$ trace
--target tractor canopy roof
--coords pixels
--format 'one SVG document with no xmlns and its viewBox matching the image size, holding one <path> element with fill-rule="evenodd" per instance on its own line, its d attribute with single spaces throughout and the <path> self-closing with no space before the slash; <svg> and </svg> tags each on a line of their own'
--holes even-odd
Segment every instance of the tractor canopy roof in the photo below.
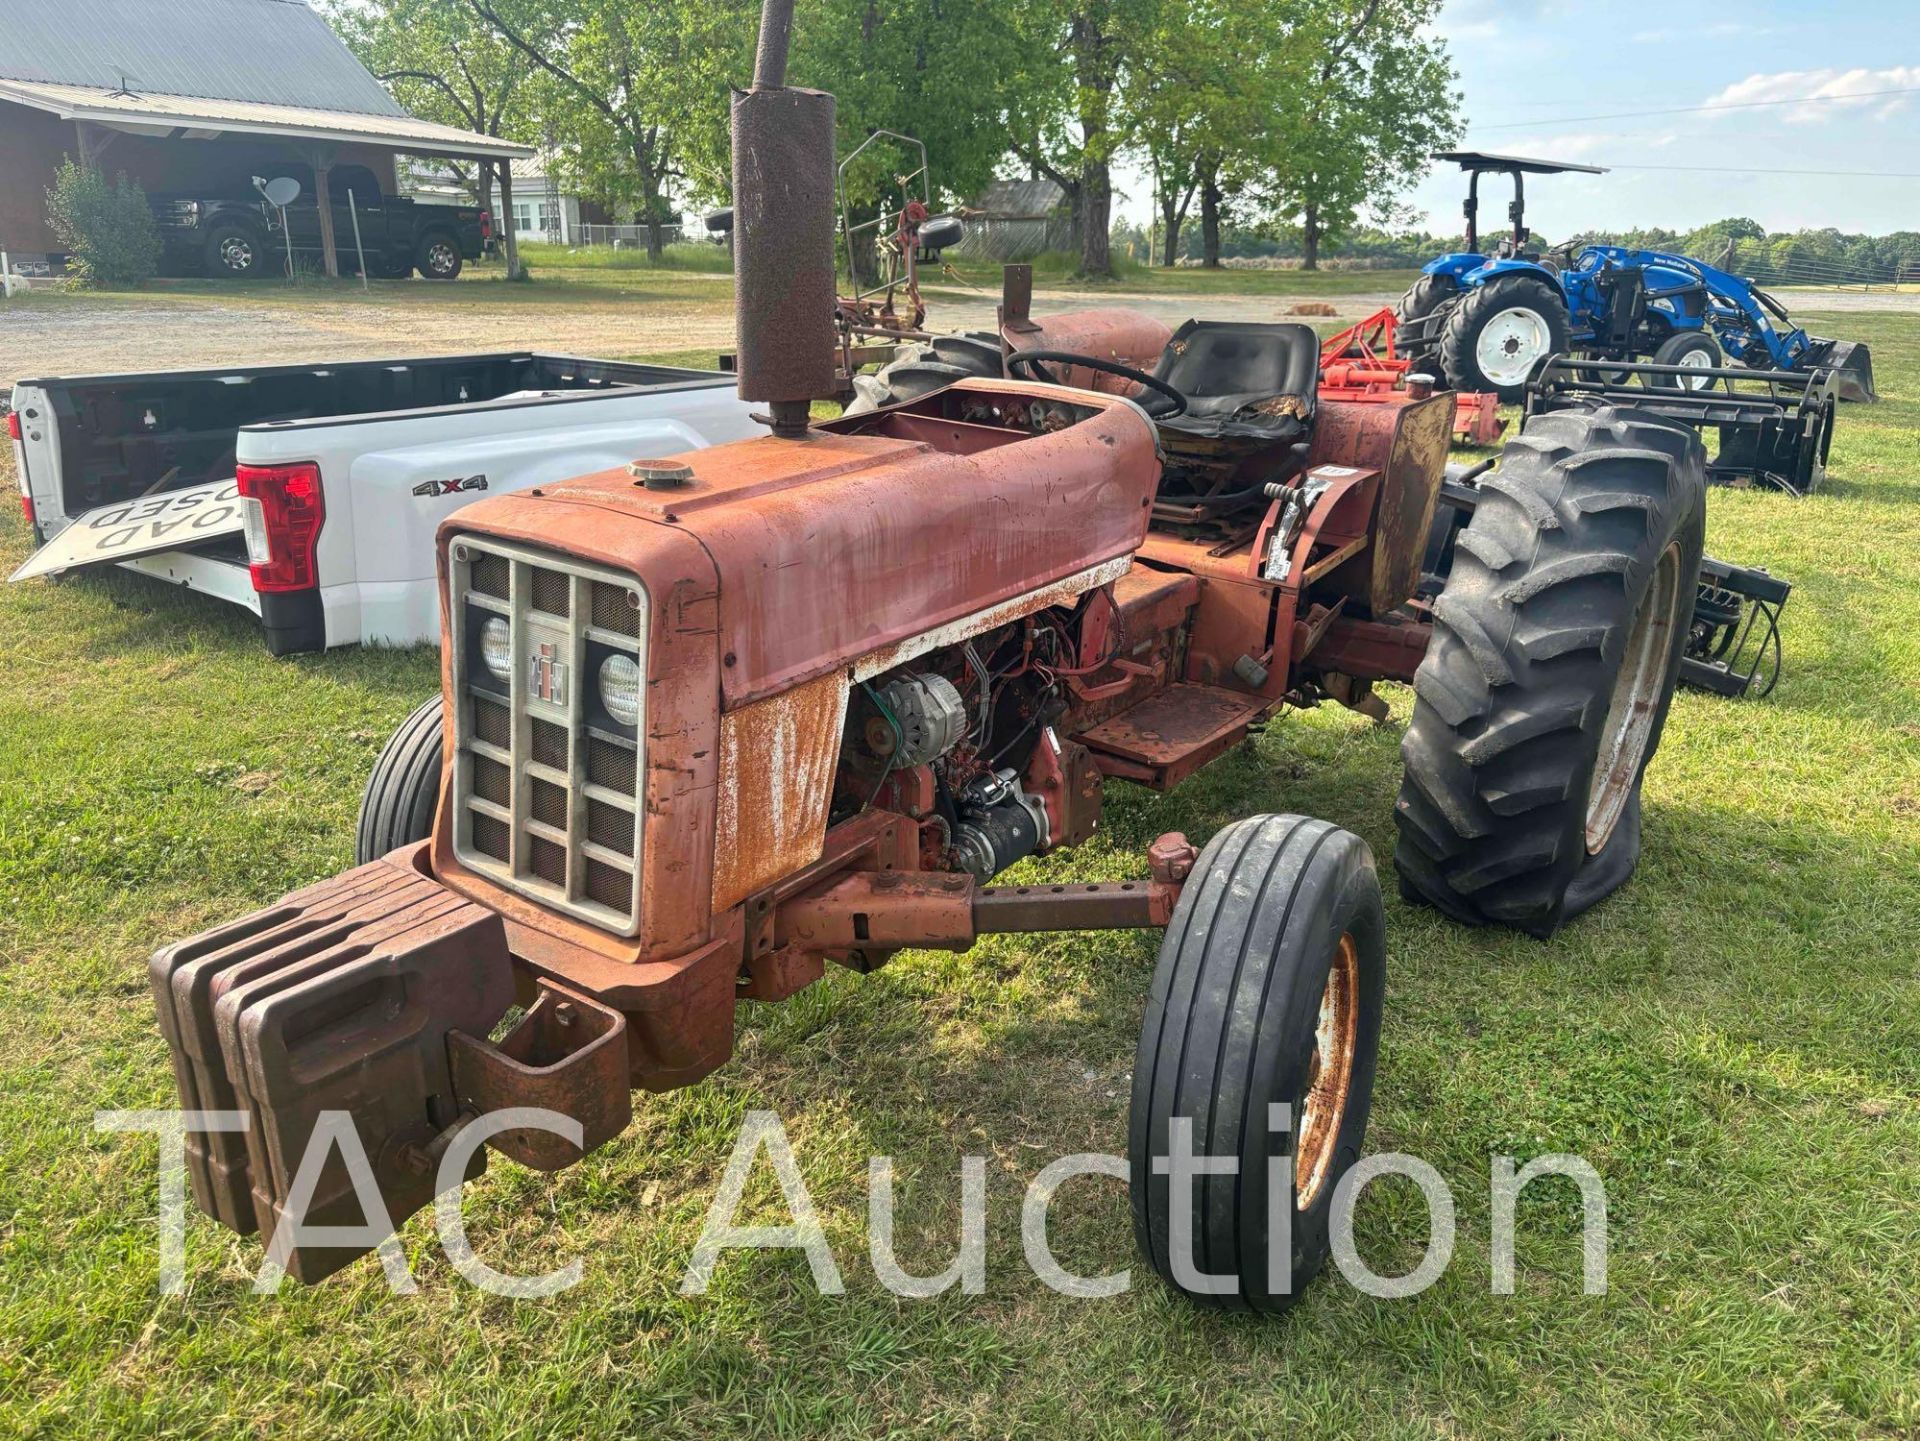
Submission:
<svg viewBox="0 0 1920 1441">
<path fill-rule="evenodd" d="M 1605 174 L 1606 167 L 1470 151 L 1433 152 L 1431 159 L 1446 162 L 1457 162 L 1464 171 L 1478 172 L 1541 174 L 1578 173 Z"/>
</svg>

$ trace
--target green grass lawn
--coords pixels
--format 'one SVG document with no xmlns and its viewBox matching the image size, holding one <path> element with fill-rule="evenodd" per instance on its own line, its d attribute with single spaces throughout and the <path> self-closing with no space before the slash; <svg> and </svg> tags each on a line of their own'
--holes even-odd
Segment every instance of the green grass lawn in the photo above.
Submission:
<svg viewBox="0 0 1920 1441">
<path fill-rule="evenodd" d="M 1370 1145 L 1425 1158 L 1455 1189 L 1460 1232 L 1451 1270 L 1417 1300 L 1371 1301 L 1329 1274 L 1283 1322 L 1223 1319 L 1183 1305 L 1142 1270 L 1117 1300 L 1073 1301 L 1043 1288 L 1023 1264 L 1017 1221 L 1025 1181 L 1067 1151 L 1124 1152 L 1128 1076 L 1155 940 L 1135 933 L 989 941 L 967 956 L 910 953 L 869 979 L 839 974 L 783 1006 L 743 1006 L 735 1062 L 697 1088 L 638 1100 L 632 1131 L 570 1171 L 544 1177 L 500 1160 L 466 1195 L 474 1246 L 501 1270 L 542 1271 L 580 1257 L 584 1283 L 550 1302 L 496 1300 L 457 1280 L 419 1216 L 404 1231 L 420 1293 L 394 1298 L 369 1260 L 315 1288 L 251 1295 L 260 1249 L 197 1217 L 189 1224 L 185 1296 L 156 1295 L 155 1143 L 91 1130 L 95 1109 L 171 1106 L 174 1091 L 145 983 L 150 950 L 347 865 L 360 786 L 389 729 L 438 682 L 432 655 L 359 650 L 274 662 L 241 612 L 126 575 L 0 588 L 0 1430 L 25 1434 L 586 1436 L 853 1435 L 1913 1436 L 1920 1416 L 1920 320 L 1848 314 L 1818 328 L 1872 341 L 1885 403 L 1843 410 L 1828 489 L 1812 500 L 1716 491 L 1709 548 L 1793 578 L 1785 679 L 1758 705 L 1682 694 L 1647 785 L 1646 857 L 1633 884 L 1550 943 L 1454 925 L 1389 899 L 1389 1003 Z M 1387 869 L 1406 691 L 1392 690 L 1393 722 L 1378 729 L 1335 707 L 1288 716 L 1170 798 L 1116 785 L 1101 840 L 1018 873 L 1046 880 L 1139 875 L 1147 840 L 1175 827 L 1198 839 L 1248 811 L 1299 809 L 1355 829 Z M 797 1255 L 731 1253 L 704 1298 L 677 1287 L 741 1118 L 755 1108 L 782 1116 L 847 1278 L 846 1296 L 816 1295 Z M 890 1154 L 902 1179 L 899 1254 L 910 1271 L 940 1270 L 955 1245 L 959 1158 L 989 1157 L 989 1280 L 985 1296 L 898 1300 L 876 1282 L 863 1244 L 867 1156 Z M 1489 1160 L 1553 1152 L 1584 1155 L 1605 1176 L 1611 1208 L 1610 1293 L 1582 1296 L 1575 1196 L 1567 1182 L 1537 1183 L 1522 1203 L 1517 1295 L 1489 1294 Z M 1080 1180 L 1060 1193 L 1053 1237 L 1064 1264 L 1090 1274 L 1132 1262 L 1127 1202 L 1116 1182 Z M 1427 1235 L 1417 1195 L 1395 1181 L 1368 1191 L 1357 1230 L 1377 1270 L 1407 1269 Z M 26 537 L 12 513 L 0 520 L 0 570 L 20 562 Z"/>
</svg>

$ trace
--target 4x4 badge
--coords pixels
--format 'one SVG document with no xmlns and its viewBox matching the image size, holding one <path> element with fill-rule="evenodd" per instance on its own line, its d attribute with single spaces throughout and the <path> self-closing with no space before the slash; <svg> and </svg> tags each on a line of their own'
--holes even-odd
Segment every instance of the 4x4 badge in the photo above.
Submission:
<svg viewBox="0 0 1920 1441">
<path fill-rule="evenodd" d="M 470 491 L 483 491 L 488 489 L 488 478 L 483 472 L 469 477 L 440 480 L 430 480 L 416 485 L 411 492 L 415 497 L 436 497 Z"/>
</svg>

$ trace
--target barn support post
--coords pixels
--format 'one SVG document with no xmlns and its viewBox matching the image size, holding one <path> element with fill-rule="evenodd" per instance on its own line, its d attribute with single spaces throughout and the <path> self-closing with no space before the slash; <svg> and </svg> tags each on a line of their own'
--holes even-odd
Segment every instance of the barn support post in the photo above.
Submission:
<svg viewBox="0 0 1920 1441">
<path fill-rule="evenodd" d="M 314 176 L 315 188 L 315 202 L 317 207 L 324 273 L 330 278 L 339 278 L 339 269 L 336 240 L 330 193 L 330 172 L 337 154 L 333 146 L 313 148 L 309 156 Z"/>
</svg>

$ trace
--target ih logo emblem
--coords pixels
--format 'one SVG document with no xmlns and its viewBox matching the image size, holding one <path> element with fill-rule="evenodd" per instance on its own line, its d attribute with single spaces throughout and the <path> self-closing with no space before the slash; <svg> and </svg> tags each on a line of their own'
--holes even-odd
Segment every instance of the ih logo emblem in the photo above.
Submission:
<svg viewBox="0 0 1920 1441">
<path fill-rule="evenodd" d="M 529 661 L 528 685 L 533 695 L 540 701 L 557 706 L 565 706 L 568 702 L 569 665 L 558 657 L 559 647 L 552 643 L 539 643 Z"/>
</svg>

